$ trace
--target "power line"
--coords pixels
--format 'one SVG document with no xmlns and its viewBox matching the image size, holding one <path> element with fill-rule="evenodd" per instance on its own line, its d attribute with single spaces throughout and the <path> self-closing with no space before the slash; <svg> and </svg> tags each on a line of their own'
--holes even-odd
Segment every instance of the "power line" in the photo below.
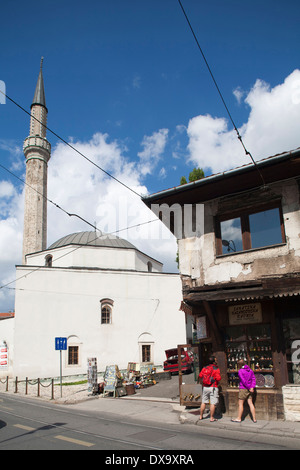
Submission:
<svg viewBox="0 0 300 470">
<path fill-rule="evenodd" d="M 96 237 L 92 242 L 103 236 L 115 235 L 120 232 L 152 223 L 157 221 L 161 219 L 154 219 L 131 226 L 128 226 L 122 229 L 118 229 L 113 232 L 103 234 L 97 227 L 82 217 L 77 214 L 70 213 L 38 191 L 23 180 L 11 171 L 6 168 L 5 166 L 0 163 L 0 167 L 6 171 L 25 185 L 26 185 L 49 202 L 69 216 L 75 216 L 95 229 L 95 230 L 100 231 L 100 235 Z M 39 270 L 45 266 L 39 266 L 31 271 L 25 275 L 19 278 L 9 282 L 1 286 L 0 285 L 0 290 L 4 288 L 8 288 L 7 286 L 28 275 Z M 55 259 L 56 261 L 73 252 L 82 247 L 83 246 L 79 246 L 65 254 Z"/>
<path fill-rule="evenodd" d="M 21 182 L 42 197 L 47 201 L 52 204 L 70 217 L 74 216 L 80 219 L 92 227 L 97 230 L 97 227 L 89 222 L 85 219 L 77 214 L 68 212 L 56 203 L 37 190 L 37 189 L 31 186 L 25 181 L 19 177 L 0 163 L 0 167 L 2 168 Z"/>
<path fill-rule="evenodd" d="M 128 230 L 159 221 L 160 219 L 156 218 L 158 219 L 153 219 L 146 222 L 144 222 L 130 226 L 108 233 L 102 233 L 100 230 L 100 235 L 95 237 L 95 238 L 85 245 L 81 245 L 76 247 L 64 254 L 63 254 L 52 261 L 57 261 L 74 252 L 83 247 L 90 246 L 92 246 L 91 243 L 102 237 L 107 237 L 111 235 L 114 235 L 123 231 Z M 0 290 L 4 288 L 6 288 L 10 289 L 12 288 L 8 288 L 8 286 L 29 275 L 41 269 L 45 268 L 45 266 L 38 266 L 27 273 L 23 275 L 18 278 L 11 281 L 1 286 L 0 285 Z M 30 267 L 28 266 L 24 266 L 28 268 Z"/>
<path fill-rule="evenodd" d="M 78 218 L 89 225 L 96 230 L 100 231 L 97 227 L 82 217 L 77 214 L 68 212 L 56 203 L 48 198 L 37 190 L 31 186 L 22 179 L 15 174 L 0 163 L 0 167 L 2 168 L 21 182 L 25 185 L 26 185 L 49 202 L 69 216 L 73 216 Z M 120 232 L 123 231 L 138 227 L 155 221 L 160 219 L 154 219 L 149 221 L 140 223 L 135 225 L 126 227 L 127 228 L 120 229 L 105 235 L 115 234 Z M 1 290 L 1 285 L 0 288 Z"/>
<path fill-rule="evenodd" d="M 239 132 L 237 128 L 223 96 L 214 76 L 199 42 L 190 22 L 188 17 L 180 0 L 178 0 L 180 6 L 184 15 L 198 47 L 205 63 L 213 81 L 216 88 L 225 108 L 231 122 L 237 134 L 237 136 L 244 150 L 246 155 L 248 155 L 251 159 L 261 177 L 264 186 L 266 185 L 262 174 L 258 167 L 256 162 L 251 154 L 247 149 Z"/>
<path fill-rule="evenodd" d="M 1 93 L 9 100 L 18 107 L 24 112 L 31 117 L 32 117 L 40 124 L 51 133 L 65 144 L 89 162 L 108 176 L 117 182 L 136 195 L 141 198 L 141 195 L 121 181 L 117 178 L 112 175 L 94 162 L 89 158 L 73 146 L 42 122 L 30 113 L 24 108 L 14 100 L 7 95 L 7 94 L 0 90 L 0 94 Z"/>
</svg>

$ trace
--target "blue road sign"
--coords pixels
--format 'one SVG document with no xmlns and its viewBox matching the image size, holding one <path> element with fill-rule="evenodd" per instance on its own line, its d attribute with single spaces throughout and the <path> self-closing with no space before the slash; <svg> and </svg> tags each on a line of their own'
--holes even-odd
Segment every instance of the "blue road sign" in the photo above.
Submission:
<svg viewBox="0 0 300 470">
<path fill-rule="evenodd" d="M 56 337 L 55 340 L 55 350 L 67 350 L 67 338 L 65 337 Z"/>
</svg>

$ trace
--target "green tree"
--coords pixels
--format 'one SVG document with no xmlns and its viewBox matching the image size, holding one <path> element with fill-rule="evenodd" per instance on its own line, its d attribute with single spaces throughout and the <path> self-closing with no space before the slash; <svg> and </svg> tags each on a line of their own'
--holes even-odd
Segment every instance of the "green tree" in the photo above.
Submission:
<svg viewBox="0 0 300 470">
<path fill-rule="evenodd" d="M 187 183 L 187 181 L 185 176 L 182 176 L 180 180 L 180 185 L 188 184 Z"/>
<path fill-rule="evenodd" d="M 205 177 L 204 172 L 201 168 L 194 168 L 189 174 L 189 182 L 193 182 L 201 179 Z M 187 184 L 187 181 L 185 176 L 182 176 L 180 180 L 180 185 Z"/>
<path fill-rule="evenodd" d="M 192 172 L 190 172 L 189 177 L 189 182 L 191 182 L 199 180 L 203 178 L 204 178 L 204 171 L 200 168 L 194 168 Z"/>
</svg>

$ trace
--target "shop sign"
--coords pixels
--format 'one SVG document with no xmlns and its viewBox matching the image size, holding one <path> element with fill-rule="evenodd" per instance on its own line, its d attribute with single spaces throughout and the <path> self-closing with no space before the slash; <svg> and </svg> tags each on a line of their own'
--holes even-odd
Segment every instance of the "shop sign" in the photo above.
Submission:
<svg viewBox="0 0 300 470">
<path fill-rule="evenodd" d="M 117 377 L 119 374 L 119 370 L 117 365 L 109 365 L 111 366 L 106 366 L 104 377 L 104 384 L 105 382 L 104 391 L 112 392 L 116 392 L 115 391 L 117 384 Z"/>
<path fill-rule="evenodd" d="M 6 344 L 4 341 L 0 341 L 0 369 L 8 370 L 8 349 Z"/>
<path fill-rule="evenodd" d="M 257 323 L 262 323 L 262 318 L 261 303 L 252 303 L 250 304 L 245 304 L 232 306 L 228 308 L 229 314 L 229 324 L 232 325 L 248 324 Z"/>
</svg>

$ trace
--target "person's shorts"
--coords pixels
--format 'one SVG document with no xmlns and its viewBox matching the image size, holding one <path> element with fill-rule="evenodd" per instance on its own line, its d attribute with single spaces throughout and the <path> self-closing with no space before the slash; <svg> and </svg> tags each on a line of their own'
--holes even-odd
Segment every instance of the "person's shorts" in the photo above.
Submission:
<svg viewBox="0 0 300 470">
<path fill-rule="evenodd" d="M 251 398 L 252 398 L 253 394 L 253 393 L 246 389 L 239 389 L 239 394 L 238 398 L 241 400 L 245 400 Z"/>
<path fill-rule="evenodd" d="M 208 404 L 209 403 L 213 405 L 217 405 L 219 401 L 219 391 L 217 387 L 205 387 L 204 385 L 202 392 L 202 403 Z"/>
</svg>

